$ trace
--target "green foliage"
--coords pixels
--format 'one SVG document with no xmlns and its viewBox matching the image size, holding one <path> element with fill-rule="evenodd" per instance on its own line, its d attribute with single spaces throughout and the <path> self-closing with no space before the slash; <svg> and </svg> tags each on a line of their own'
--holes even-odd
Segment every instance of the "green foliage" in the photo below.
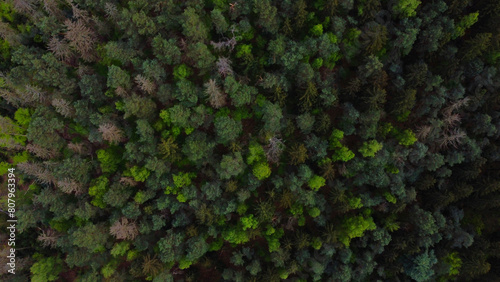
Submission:
<svg viewBox="0 0 500 282">
<path fill-rule="evenodd" d="M 319 208 L 315 207 L 314 207 L 310 209 L 309 208 L 308 212 L 310 216 L 314 218 L 319 216 L 321 212 Z"/>
<path fill-rule="evenodd" d="M 303 206 L 298 203 L 295 203 L 291 206 L 290 211 L 292 215 L 302 215 L 303 213 Z"/>
<path fill-rule="evenodd" d="M 348 201 L 349 206 L 353 209 L 358 209 L 364 206 L 363 205 L 361 198 L 355 197 L 352 198 L 349 198 Z"/>
<path fill-rule="evenodd" d="M 185 173 L 181 172 L 178 174 L 174 174 L 173 176 L 173 180 L 175 187 L 180 188 L 188 186 L 191 184 L 191 179 L 195 177 L 195 174 L 193 173 Z"/>
<path fill-rule="evenodd" d="M 236 176 L 242 173 L 245 168 L 245 164 L 243 160 L 242 156 L 240 152 L 236 152 L 232 156 L 228 155 L 224 155 L 220 163 L 220 170 L 218 170 L 221 179 L 229 179 L 234 176 Z"/>
<path fill-rule="evenodd" d="M 333 129 L 329 139 L 330 141 L 330 148 L 337 148 L 342 147 L 342 143 L 341 145 L 340 140 L 342 140 L 344 136 L 344 132 L 340 130 L 336 129 Z"/>
<path fill-rule="evenodd" d="M 417 0 L 398 0 L 396 4 L 392 7 L 393 11 L 397 14 L 399 14 L 403 17 L 412 17 L 416 16 L 416 11 L 417 7 L 421 4 L 421 1 Z"/>
<path fill-rule="evenodd" d="M 365 231 L 375 230 L 376 226 L 374 222 L 372 217 L 366 218 L 360 215 L 360 216 L 349 217 L 344 220 L 341 226 L 341 229 L 339 233 L 339 241 L 347 247 L 349 247 L 351 239 L 355 238 L 362 237 Z"/>
<path fill-rule="evenodd" d="M 437 263 L 437 259 L 434 254 L 434 250 L 426 250 L 425 252 L 419 255 L 412 259 L 412 264 L 405 269 L 408 276 L 418 282 L 427 281 L 433 276 L 434 272 L 432 266 Z"/>
<path fill-rule="evenodd" d="M 117 66 L 113 65 L 110 65 L 108 69 L 108 73 L 107 86 L 113 88 L 121 87 L 128 88 L 131 86 L 130 75 L 124 70 Z"/>
<path fill-rule="evenodd" d="M 319 189 L 325 185 L 326 181 L 323 177 L 316 175 L 314 175 L 310 180 L 309 178 L 308 184 L 309 188 L 314 191 L 318 191 Z"/>
<path fill-rule="evenodd" d="M 318 37 L 322 35 L 323 33 L 323 26 L 322 24 L 318 24 L 314 26 L 313 26 L 310 31 L 310 33 L 314 36 Z"/>
<path fill-rule="evenodd" d="M 243 230 L 246 230 L 250 228 L 252 229 L 256 229 L 259 223 L 256 218 L 255 220 L 253 214 L 251 214 L 245 217 L 241 217 L 240 219 L 242 226 Z"/>
<path fill-rule="evenodd" d="M 226 116 L 222 117 L 218 117 L 214 120 L 214 124 L 217 136 L 219 143 L 225 144 L 236 139 L 240 135 L 243 130 L 241 122 Z"/>
<path fill-rule="evenodd" d="M 449 253 L 446 257 L 444 257 L 443 261 L 449 265 L 449 270 L 448 275 L 452 276 L 456 276 L 461 272 L 459 271 L 462 265 L 462 260 L 459 255 L 458 252 L 451 252 L 453 253 Z"/>
<path fill-rule="evenodd" d="M 111 173 L 116 171 L 121 160 L 121 156 L 120 151 L 118 147 L 111 146 L 110 148 L 97 150 L 97 158 L 100 164 L 100 165 L 102 172 L 106 173 L 111 172 Z"/>
<path fill-rule="evenodd" d="M 52 257 L 44 257 L 38 254 L 33 257 L 37 257 L 37 261 L 31 266 L 30 270 L 32 275 L 31 277 L 31 281 L 35 281 L 39 282 L 46 281 L 54 281 L 58 279 L 60 274 L 63 269 L 63 260 L 58 257 L 50 256 Z"/>
<path fill-rule="evenodd" d="M 135 181 L 144 182 L 149 177 L 150 173 L 150 171 L 144 167 L 142 167 L 134 166 L 130 168 L 130 174 L 134 179 Z"/>
<path fill-rule="evenodd" d="M 122 241 L 124 242 L 117 243 L 114 245 L 110 252 L 110 254 L 114 257 L 124 256 L 129 250 L 130 246 L 130 243 L 126 241 Z"/>
<path fill-rule="evenodd" d="M 452 34 L 452 39 L 457 39 L 455 38 L 461 37 L 465 35 L 465 31 L 468 29 L 478 21 L 479 12 L 475 12 L 467 15 L 462 18 L 458 23 L 455 28 L 455 31 L 453 35 Z"/>
<path fill-rule="evenodd" d="M 383 148 L 383 145 L 379 143 L 375 140 L 371 140 L 363 143 L 364 144 L 360 147 L 359 151 L 363 156 L 364 157 L 375 157 L 375 154 Z"/>
<path fill-rule="evenodd" d="M 258 179 L 261 180 L 263 180 L 267 178 L 271 175 L 271 170 L 268 164 L 264 162 L 262 162 L 255 165 L 254 166 L 252 171 L 254 176 Z"/>
<path fill-rule="evenodd" d="M 243 45 L 238 45 L 236 51 L 236 57 L 239 58 L 243 57 L 247 57 L 251 55 L 252 47 L 252 45 L 246 44 L 241 44 Z"/>
<path fill-rule="evenodd" d="M 346 162 L 354 158 L 355 156 L 355 154 L 345 146 L 342 146 L 342 147 L 335 149 L 335 151 L 333 155 L 332 156 L 332 160 L 335 161 L 339 161 Z"/>
<path fill-rule="evenodd" d="M 394 196 L 390 193 L 389 192 L 385 192 L 384 195 L 385 199 L 389 202 L 395 204 L 396 204 L 397 200 L 395 196 Z"/>
<path fill-rule="evenodd" d="M 13 22 L 15 14 L 15 12 L 11 3 L 5 2 L 1 3 L 0 4 L 0 19 L 10 22 Z"/>
<path fill-rule="evenodd" d="M 15 119 L 20 126 L 28 126 L 31 120 L 31 112 L 29 109 L 25 108 L 20 108 L 15 112 L 14 117 Z"/>
<path fill-rule="evenodd" d="M 106 205 L 103 200 L 104 195 L 108 190 L 108 186 L 109 180 L 106 176 L 102 175 L 93 181 L 88 191 L 89 195 L 93 197 L 93 199 L 91 202 L 93 205 L 102 208 L 104 208 Z"/>
<path fill-rule="evenodd" d="M 178 80 L 184 79 L 188 77 L 192 74 L 192 70 L 186 65 L 184 64 L 182 64 L 175 67 L 173 73 L 174 78 Z"/>
<path fill-rule="evenodd" d="M 223 231 L 222 233 L 223 239 L 229 242 L 229 243 L 238 245 L 241 244 L 248 242 L 250 239 L 245 231 L 241 229 L 237 228 L 230 228 L 230 229 Z"/>
<path fill-rule="evenodd" d="M 398 134 L 397 135 L 398 140 L 400 145 L 406 146 L 410 146 L 414 144 L 417 140 L 416 136 L 415 135 L 411 130 L 407 129 L 402 132 Z"/>
</svg>

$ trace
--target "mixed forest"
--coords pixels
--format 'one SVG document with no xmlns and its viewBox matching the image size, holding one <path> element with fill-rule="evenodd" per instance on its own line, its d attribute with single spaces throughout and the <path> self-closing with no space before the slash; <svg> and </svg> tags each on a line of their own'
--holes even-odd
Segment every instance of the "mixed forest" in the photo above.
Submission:
<svg viewBox="0 0 500 282">
<path fill-rule="evenodd" d="M 500 281 L 500 0 L 491 0 L 157 0 L 0 0 L 0 209 L 0 280 L 7 281 L 482 281 Z M 7 176 L 10 168 L 16 168 L 16 274 L 8 273 Z"/>
</svg>

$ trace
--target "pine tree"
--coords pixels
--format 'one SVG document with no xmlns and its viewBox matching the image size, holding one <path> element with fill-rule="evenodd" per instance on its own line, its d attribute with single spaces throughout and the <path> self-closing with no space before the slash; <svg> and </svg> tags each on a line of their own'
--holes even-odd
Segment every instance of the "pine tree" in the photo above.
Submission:
<svg viewBox="0 0 500 282">
<path fill-rule="evenodd" d="M 290 163 L 294 165 L 297 165 L 305 162 L 308 157 L 307 150 L 307 149 L 304 144 L 295 144 L 290 147 L 289 153 L 290 159 Z"/>
<path fill-rule="evenodd" d="M 136 223 L 135 222 L 131 222 L 129 223 L 128 219 L 124 217 L 122 217 L 122 218 L 115 222 L 110 228 L 110 234 L 120 240 L 122 239 L 127 240 L 133 240 L 139 233 L 139 231 Z"/>
<path fill-rule="evenodd" d="M 172 162 L 174 162 L 180 158 L 178 145 L 175 142 L 175 138 L 171 136 L 169 136 L 166 140 L 164 139 L 161 140 L 161 144 L 158 145 L 158 149 L 161 155 L 162 153 L 163 157 L 163 158 L 168 160 Z"/>
<path fill-rule="evenodd" d="M 299 98 L 300 101 L 303 109 L 306 110 L 310 109 L 315 101 L 318 94 L 316 86 L 313 82 L 309 81 L 307 84 L 307 88 L 303 95 Z"/>
<path fill-rule="evenodd" d="M 102 135 L 103 140 L 110 142 L 111 144 L 115 144 L 119 143 L 124 140 L 123 133 L 117 126 L 111 123 L 104 123 L 99 126 L 98 130 Z"/>
<path fill-rule="evenodd" d="M 206 82 L 204 86 L 206 87 L 205 92 L 207 95 L 211 106 L 216 109 L 223 107 L 226 103 L 226 96 L 219 87 L 214 79 L 210 79 Z"/>
</svg>

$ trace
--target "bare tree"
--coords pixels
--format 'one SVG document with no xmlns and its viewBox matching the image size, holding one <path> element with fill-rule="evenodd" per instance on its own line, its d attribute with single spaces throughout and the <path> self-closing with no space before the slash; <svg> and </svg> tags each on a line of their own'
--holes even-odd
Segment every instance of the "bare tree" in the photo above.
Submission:
<svg viewBox="0 0 500 282">
<path fill-rule="evenodd" d="M 228 49 L 231 51 L 233 51 L 235 46 L 237 43 L 237 42 L 234 36 L 233 37 L 224 41 L 221 41 L 217 42 L 211 41 L 210 43 L 214 48 L 215 50 L 220 51 L 227 48 Z"/>
<path fill-rule="evenodd" d="M 210 79 L 209 81 L 205 83 L 205 88 L 206 86 L 205 92 L 208 96 L 210 105 L 214 108 L 219 108 L 225 105 L 226 103 L 226 96 L 217 85 L 215 80 L 214 79 Z"/>
<path fill-rule="evenodd" d="M 53 51 L 54 56 L 60 60 L 67 62 L 71 58 L 72 54 L 72 51 L 67 40 L 67 39 L 60 40 L 56 37 L 54 36 L 49 40 L 48 45 L 48 51 L 49 49 L 52 53 Z"/>
<path fill-rule="evenodd" d="M 451 113 L 449 115 L 445 115 L 443 118 L 443 122 L 444 122 L 447 128 L 456 126 L 457 125 L 458 125 L 461 119 L 461 117 L 459 114 L 455 114 Z"/>
<path fill-rule="evenodd" d="M 54 16 L 60 20 L 65 18 L 62 12 L 59 8 L 58 6 L 59 4 L 57 0 L 43 0 L 43 6 L 45 11 L 51 15 Z"/>
<path fill-rule="evenodd" d="M 46 93 L 41 89 L 37 86 L 31 85 L 27 85 L 21 95 L 23 96 L 25 104 L 26 103 L 42 103 L 47 100 L 46 99 Z"/>
<path fill-rule="evenodd" d="M 148 94 L 152 94 L 156 87 L 155 83 L 151 81 L 145 77 L 139 74 L 135 77 L 135 81 L 138 85 L 141 90 L 142 91 Z"/>
<path fill-rule="evenodd" d="M 34 0 L 13 0 L 13 6 L 16 11 L 23 14 L 29 15 L 33 15 L 33 14 L 35 11 L 35 5 Z"/>
<path fill-rule="evenodd" d="M 433 128 L 431 125 L 424 125 L 422 126 L 421 126 L 417 129 L 416 136 L 418 139 L 422 141 L 426 139 L 431 132 L 432 132 Z"/>
<path fill-rule="evenodd" d="M 78 4 L 73 3 L 73 0 L 67 0 L 68 4 L 70 5 L 72 9 L 72 13 L 74 18 L 79 19 L 87 23 L 88 23 L 89 19 L 89 15 L 88 11 L 80 9 L 78 6 Z"/>
<path fill-rule="evenodd" d="M 26 146 L 26 150 L 31 153 L 40 158 L 44 159 L 48 159 L 53 158 L 56 156 L 57 156 L 57 152 L 53 151 L 54 150 L 49 150 L 37 144 L 29 144 Z"/>
<path fill-rule="evenodd" d="M 266 157 L 270 163 L 278 163 L 281 155 L 285 147 L 284 143 L 283 143 L 282 139 L 275 137 L 273 137 L 269 139 L 269 143 L 266 147 Z"/>
<path fill-rule="evenodd" d="M 110 228 L 110 234 L 114 236 L 118 239 L 133 240 L 139 233 L 136 222 L 131 222 L 129 223 L 128 219 L 124 217 L 122 217 L 122 218 L 114 223 Z"/>
<path fill-rule="evenodd" d="M 447 107 L 443 109 L 443 116 L 449 116 L 451 115 L 453 111 L 458 110 L 460 107 L 465 106 L 470 102 L 470 98 L 469 97 L 465 97 L 465 98 L 458 100 Z"/>
<path fill-rule="evenodd" d="M 219 58 L 216 63 L 217 68 L 219 73 L 222 77 L 225 77 L 229 75 L 233 75 L 233 71 L 231 66 L 231 62 L 228 58 L 224 57 L 219 57 Z"/>
<path fill-rule="evenodd" d="M 75 193 L 77 195 L 83 194 L 84 193 L 84 189 L 83 185 L 75 181 L 68 178 L 66 178 L 62 180 L 57 182 L 57 186 L 59 187 L 61 191 L 67 194 Z"/>
<path fill-rule="evenodd" d="M 20 38 L 19 36 L 14 29 L 13 29 L 5 22 L 1 22 L 0 20 L 0 37 L 10 43 L 11 45 L 15 45 L 19 43 L 20 42 Z"/>
<path fill-rule="evenodd" d="M 50 228 L 49 228 L 45 230 L 39 228 L 42 232 L 36 239 L 42 243 L 42 246 L 47 247 L 53 248 L 56 246 L 57 240 L 60 236 L 56 231 Z"/>
<path fill-rule="evenodd" d="M 127 91 L 126 90 L 126 89 L 121 86 L 118 86 L 115 91 L 116 94 L 120 97 L 127 97 L 128 95 Z"/>
<path fill-rule="evenodd" d="M 68 148 L 78 154 L 82 155 L 86 155 L 90 154 L 90 150 L 91 151 L 89 147 L 86 143 L 77 143 L 69 142 L 68 144 Z"/>
<path fill-rule="evenodd" d="M 64 22 L 67 29 L 65 34 L 65 38 L 69 41 L 69 45 L 77 50 L 81 54 L 83 59 L 90 61 L 93 59 L 93 49 L 95 44 L 96 38 L 94 33 L 87 25 L 83 20 L 72 21 L 68 19 Z"/>
<path fill-rule="evenodd" d="M 18 167 L 20 171 L 24 172 L 25 174 L 33 176 L 39 183 L 50 185 L 50 184 L 54 184 L 55 180 L 55 179 L 50 171 L 46 168 L 39 164 L 27 162 L 22 162 L 24 163 L 20 163 L 16 166 Z"/>
<path fill-rule="evenodd" d="M 443 137 L 439 139 L 439 144 L 441 148 L 446 148 L 450 145 L 451 145 L 456 148 L 457 148 L 458 144 L 460 144 L 463 138 L 466 137 L 466 133 L 462 131 L 458 128 L 454 128 L 453 130 L 446 131 Z"/>
<path fill-rule="evenodd" d="M 136 181 L 131 177 L 121 177 L 119 181 L 122 184 L 133 187 L 137 185 L 139 183 Z"/>
<path fill-rule="evenodd" d="M 75 111 L 74 107 L 71 104 L 71 103 L 63 99 L 53 99 L 52 101 L 52 105 L 56 110 L 56 111 L 65 117 L 71 117 L 74 115 Z"/>
<path fill-rule="evenodd" d="M 111 143 L 118 143 L 122 141 L 123 141 L 123 132 L 115 125 L 111 123 L 104 123 L 106 124 L 101 124 L 98 129 L 98 131 L 102 134 L 102 138 L 107 141 Z"/>
<path fill-rule="evenodd" d="M 109 2 L 105 4 L 104 9 L 106 13 L 106 17 L 107 16 L 112 19 L 116 19 L 118 15 L 118 10 L 115 4 Z"/>
</svg>

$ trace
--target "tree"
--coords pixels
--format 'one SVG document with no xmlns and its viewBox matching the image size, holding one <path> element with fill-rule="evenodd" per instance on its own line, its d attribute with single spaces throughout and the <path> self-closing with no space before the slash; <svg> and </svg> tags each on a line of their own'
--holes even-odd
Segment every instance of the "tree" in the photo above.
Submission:
<svg viewBox="0 0 500 282">
<path fill-rule="evenodd" d="M 377 53 L 385 46 L 388 39 L 388 35 L 387 28 L 383 25 L 377 24 L 373 22 L 367 24 L 366 30 L 361 36 L 361 40 L 365 46 L 367 52 L 372 53 Z"/>
<path fill-rule="evenodd" d="M 85 22 L 81 19 L 74 21 L 67 19 L 64 23 L 66 29 L 65 38 L 69 41 L 69 45 L 79 52 L 84 60 L 91 61 L 94 59 L 93 49 L 96 42 L 96 36 L 94 32 L 89 28 Z"/>
<path fill-rule="evenodd" d="M 364 157 L 374 157 L 376 153 L 382 149 L 383 145 L 379 143 L 375 140 L 372 140 L 364 142 L 359 151 L 363 156 Z"/>
<path fill-rule="evenodd" d="M 217 8 L 214 8 L 211 12 L 211 16 L 212 22 L 215 28 L 215 29 L 218 33 L 222 34 L 228 30 L 229 25 L 226 20 L 221 10 Z"/>
<path fill-rule="evenodd" d="M 37 262 L 32 265 L 30 269 L 32 276 L 32 281 L 54 281 L 58 279 L 60 274 L 63 270 L 63 261 L 58 257 L 50 256 L 52 257 L 44 257 L 40 254 L 37 254 L 34 256 L 38 258 Z"/>
<path fill-rule="evenodd" d="M 255 177 L 260 180 L 263 180 L 267 178 L 271 175 L 271 170 L 267 163 L 263 162 L 262 162 L 255 165 L 252 171 Z"/>
<path fill-rule="evenodd" d="M 339 234 L 339 241 L 343 243 L 347 248 L 350 244 L 351 239 L 363 236 L 364 232 L 368 230 L 375 230 L 376 226 L 374 222 L 372 217 L 366 218 L 362 216 L 358 216 L 354 217 L 349 217 L 345 219 L 342 224 L 342 228 Z"/>
<path fill-rule="evenodd" d="M 285 148 L 285 146 L 282 140 L 276 137 L 271 137 L 268 141 L 270 142 L 269 143 L 266 147 L 266 157 L 268 161 L 274 163 L 278 163 L 281 155 L 282 153 Z"/>
<path fill-rule="evenodd" d="M 107 86 L 113 88 L 124 87 L 125 89 L 129 89 L 131 85 L 130 79 L 130 75 L 125 71 L 119 67 L 114 65 L 111 65 L 108 69 L 108 73 Z"/>
<path fill-rule="evenodd" d="M 274 34 L 278 31 L 279 25 L 277 13 L 277 8 L 271 5 L 271 1 L 267 0 L 254 0 L 253 2 L 254 10 L 252 10 L 260 16 L 258 21 L 264 28 L 268 33 Z"/>
<path fill-rule="evenodd" d="M 307 84 L 307 88 L 303 95 L 298 99 L 302 102 L 301 103 L 303 108 L 304 109 L 306 110 L 311 108 L 318 94 L 316 86 L 313 82 L 309 81 Z"/>
<path fill-rule="evenodd" d="M 228 76 L 234 75 L 233 74 L 233 70 L 231 66 L 232 63 L 230 59 L 226 57 L 219 57 L 216 62 L 216 65 L 218 73 L 224 78 Z"/>
<path fill-rule="evenodd" d="M 423 281 L 427 281 L 433 276 L 434 272 L 432 266 L 437 263 L 437 259 L 434 254 L 434 250 L 426 250 L 425 252 L 419 255 L 412 259 L 412 264 L 405 268 L 407 275 L 418 282 Z"/>
<path fill-rule="evenodd" d="M 214 121 L 215 130 L 217 135 L 218 141 L 219 143 L 226 144 L 230 141 L 235 140 L 243 131 L 241 122 L 226 116 L 222 116 L 220 117 L 216 117 Z"/>
<path fill-rule="evenodd" d="M 158 150 L 163 156 L 163 158 L 169 160 L 170 162 L 174 162 L 178 160 L 180 157 L 179 152 L 179 148 L 173 136 L 169 136 L 166 140 L 162 139 L 160 144 L 158 146 Z"/>
<path fill-rule="evenodd" d="M 226 103 L 226 96 L 217 85 L 215 79 L 211 79 L 206 82 L 204 86 L 206 87 L 205 92 L 207 94 L 209 101 L 210 105 L 214 108 L 217 109 L 224 106 Z"/>
<path fill-rule="evenodd" d="M 398 14 L 402 17 L 411 17 L 416 16 L 416 11 L 417 7 L 421 4 L 421 1 L 417 0 L 398 0 L 396 4 L 392 6 L 392 10 L 397 14 Z"/>
<path fill-rule="evenodd" d="M 105 140 L 111 143 L 112 144 L 116 144 L 120 142 L 124 139 L 122 130 L 121 130 L 115 125 L 111 123 L 104 123 L 99 126 L 98 130 L 102 135 L 103 140 Z"/>
<path fill-rule="evenodd" d="M 166 40 L 159 35 L 154 37 L 152 41 L 153 52 L 156 57 L 162 62 L 169 65 L 175 65 L 179 63 L 181 55 L 181 50 L 176 46 L 177 41 L 173 38 Z"/>
<path fill-rule="evenodd" d="M 281 125 L 281 121 L 283 117 L 283 115 L 281 109 L 277 104 L 266 101 L 263 106 L 262 109 L 264 124 L 263 129 L 271 133 L 272 134 L 278 133 L 280 131 Z"/>
<path fill-rule="evenodd" d="M 90 252 L 94 252 L 101 251 L 105 249 L 105 244 L 108 238 L 108 233 L 105 226 L 101 224 L 95 225 L 91 223 L 87 223 L 87 224 L 80 228 L 74 231 L 71 235 L 72 240 L 73 244 L 79 247 L 86 248 Z"/>
<path fill-rule="evenodd" d="M 462 60 L 469 61 L 478 56 L 481 56 L 486 49 L 490 46 L 491 42 L 492 34 L 490 33 L 480 33 L 476 35 L 473 38 L 466 41 L 466 47 L 463 48 L 462 55 Z"/>
<path fill-rule="evenodd" d="M 200 70 L 202 74 L 208 72 L 212 67 L 216 59 L 208 49 L 207 45 L 203 43 L 199 42 L 198 43 L 191 45 L 188 50 L 187 54 L 192 60 L 196 62 L 195 66 Z"/>
<path fill-rule="evenodd" d="M 294 165 L 300 164 L 306 162 L 304 161 L 308 158 L 307 149 L 304 144 L 295 144 L 290 147 L 289 153 L 290 159 L 290 163 Z"/>
<path fill-rule="evenodd" d="M 237 152 L 232 155 L 224 155 L 220 163 L 220 167 L 218 170 L 219 176 L 220 174 L 221 179 L 229 179 L 234 176 L 236 176 L 242 173 L 246 166 L 243 160 L 242 156 L 240 152 Z"/>
<path fill-rule="evenodd" d="M 308 184 L 309 188 L 314 191 L 318 191 L 319 189 L 320 188 L 324 186 L 326 181 L 323 177 L 316 175 L 309 179 Z"/>
<path fill-rule="evenodd" d="M 193 7 L 189 7 L 184 10 L 183 16 L 184 20 L 182 21 L 183 33 L 188 38 L 192 41 L 204 41 L 207 39 L 208 29 L 203 22 L 197 12 Z"/>
<path fill-rule="evenodd" d="M 131 222 L 129 223 L 128 219 L 124 217 L 123 217 L 116 221 L 110 228 L 110 234 L 120 240 L 122 239 L 127 240 L 133 240 L 139 233 L 137 226 L 135 222 Z"/>
<path fill-rule="evenodd" d="M 212 149 L 215 144 L 208 141 L 206 133 L 200 132 L 196 132 L 191 134 L 187 137 L 185 142 L 182 148 L 182 152 L 187 156 L 190 161 L 197 163 L 202 160 L 207 161 L 212 154 Z"/>
</svg>

